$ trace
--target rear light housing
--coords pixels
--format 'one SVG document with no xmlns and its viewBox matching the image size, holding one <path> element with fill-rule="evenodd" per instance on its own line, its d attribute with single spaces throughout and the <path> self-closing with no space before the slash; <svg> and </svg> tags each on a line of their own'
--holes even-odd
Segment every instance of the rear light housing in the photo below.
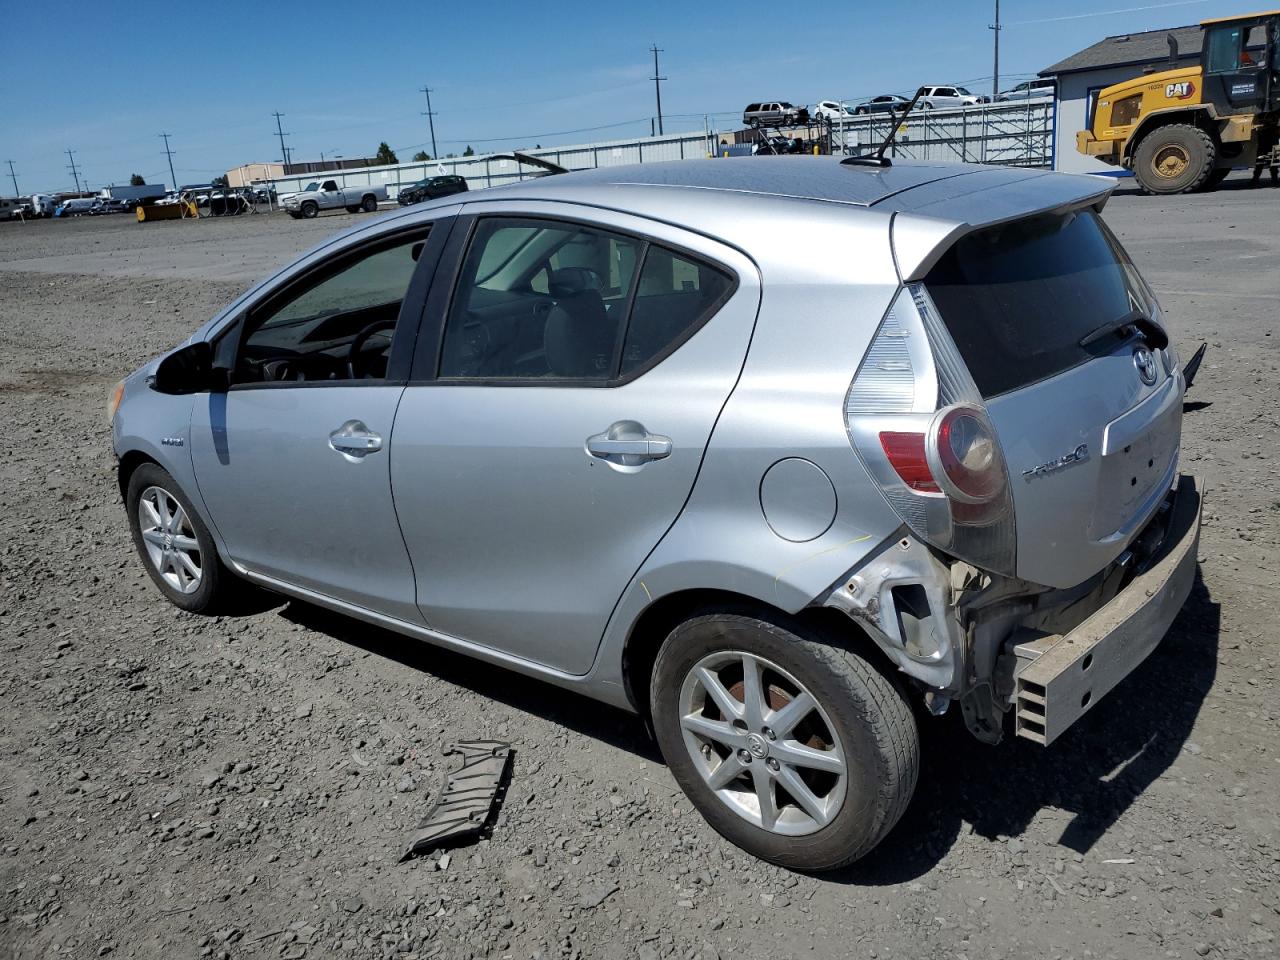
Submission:
<svg viewBox="0 0 1280 960">
<path fill-rule="evenodd" d="M 1008 473 L 999 439 L 981 397 L 926 289 L 920 283 L 903 287 L 886 314 L 850 386 L 845 403 L 846 426 L 854 449 L 892 508 L 921 540 L 982 569 L 1012 576 L 1016 567 L 1016 530 Z"/>
</svg>

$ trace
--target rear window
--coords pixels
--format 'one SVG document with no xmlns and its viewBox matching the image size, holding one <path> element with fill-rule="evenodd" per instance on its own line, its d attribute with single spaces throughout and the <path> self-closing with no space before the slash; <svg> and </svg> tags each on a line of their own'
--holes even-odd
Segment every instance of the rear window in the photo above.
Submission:
<svg viewBox="0 0 1280 960">
<path fill-rule="evenodd" d="M 1038 217 L 976 232 L 956 242 L 927 276 L 925 284 L 984 398 L 994 396 L 1043 380 L 1089 360 L 1094 354 L 1078 344 L 1087 334 L 1138 309 L 1149 315 L 1153 307 L 1143 284 L 1126 255 L 1094 211 L 1083 211 L 1062 216 Z"/>
</svg>

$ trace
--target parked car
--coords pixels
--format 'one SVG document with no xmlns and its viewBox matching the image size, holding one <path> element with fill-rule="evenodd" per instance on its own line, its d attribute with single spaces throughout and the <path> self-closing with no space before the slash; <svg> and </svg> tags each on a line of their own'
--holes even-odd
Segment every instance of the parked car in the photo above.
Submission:
<svg viewBox="0 0 1280 960">
<path fill-rule="evenodd" d="M 342 208 L 351 213 L 362 211 L 375 213 L 379 202 L 388 200 L 386 187 L 369 185 L 348 187 L 340 187 L 335 179 L 321 182 L 311 182 L 301 192 L 289 194 L 280 197 L 281 206 L 294 218 L 314 218 L 323 210 Z"/>
<path fill-rule="evenodd" d="M 1053 98 L 1056 93 L 1056 81 L 1051 78 L 1041 78 L 1017 84 L 1010 90 L 1000 93 L 996 98 L 997 102 L 1032 99 Z"/>
<path fill-rule="evenodd" d="M 398 203 L 403 206 L 467 191 L 468 185 L 465 177 L 454 175 L 440 175 L 427 178 L 402 189 L 397 196 Z"/>
<path fill-rule="evenodd" d="M 673 777 L 715 829 L 756 856 L 799 870 L 834 869 L 870 851 L 907 809 L 920 765 L 919 719 L 954 707 L 977 738 L 995 743 L 1005 731 L 1047 745 L 1094 705 L 1156 646 L 1190 591 L 1196 568 L 1200 508 L 1194 480 L 1178 473 L 1184 380 L 1154 295 L 1098 213 L 1113 186 L 1093 177 L 961 164 L 870 166 L 832 158 L 762 157 L 746 163 L 691 161 L 596 169 L 502 188 L 464 206 L 454 197 L 414 206 L 338 235 L 229 304 L 179 349 L 148 363 L 118 386 L 110 411 L 120 487 L 138 557 L 162 596 L 187 611 L 214 613 L 245 581 L 647 716 Z M 1009 751 L 1007 781 L 1029 775 Z"/>
<path fill-rule="evenodd" d="M 854 114 L 854 110 L 850 107 L 835 101 L 819 101 L 811 112 L 812 116 L 824 120 L 836 122 L 851 118 Z"/>
<path fill-rule="evenodd" d="M 102 207 L 102 200 L 94 198 L 76 198 L 67 200 L 55 209 L 54 217 L 75 217 L 98 214 Z"/>
<path fill-rule="evenodd" d="M 984 99 L 959 86 L 926 86 L 921 89 L 920 97 L 917 106 L 926 109 L 952 109 L 979 104 Z"/>
<path fill-rule="evenodd" d="M 895 95 L 881 95 L 855 107 L 853 112 L 857 115 L 866 115 L 876 113 L 892 113 L 904 111 L 909 103 L 910 99 Z"/>
<path fill-rule="evenodd" d="M 743 124 L 749 126 L 779 126 L 797 123 L 801 122 L 802 109 L 784 101 L 751 103 L 744 109 Z"/>
</svg>

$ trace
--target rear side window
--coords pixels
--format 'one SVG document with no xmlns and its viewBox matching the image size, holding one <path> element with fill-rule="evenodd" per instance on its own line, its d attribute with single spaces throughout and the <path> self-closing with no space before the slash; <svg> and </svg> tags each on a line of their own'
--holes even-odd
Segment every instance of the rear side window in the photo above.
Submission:
<svg viewBox="0 0 1280 960">
<path fill-rule="evenodd" d="M 686 258 L 664 248 L 652 245 L 648 249 L 640 275 L 638 288 L 624 343 L 621 370 L 623 376 L 648 364 L 653 358 L 677 345 L 722 303 L 732 286 L 730 278 L 720 270 Z"/>
<path fill-rule="evenodd" d="M 643 371 L 683 342 L 724 303 L 733 288 L 732 278 L 721 269 L 634 236 L 613 233 L 573 222 L 495 217 L 477 223 L 446 320 L 438 376 L 445 379 L 543 382 L 556 379 L 604 385 Z"/>
<path fill-rule="evenodd" d="M 1092 210 L 1063 216 L 1039 217 L 977 232 L 961 239 L 943 256 L 924 282 L 984 398 L 994 396 L 1040 381 L 1082 363 L 1094 356 L 1078 342 L 1102 325 L 1116 321 L 1136 309 L 1148 314 L 1153 308 L 1144 285 L 1117 242 Z"/>
</svg>

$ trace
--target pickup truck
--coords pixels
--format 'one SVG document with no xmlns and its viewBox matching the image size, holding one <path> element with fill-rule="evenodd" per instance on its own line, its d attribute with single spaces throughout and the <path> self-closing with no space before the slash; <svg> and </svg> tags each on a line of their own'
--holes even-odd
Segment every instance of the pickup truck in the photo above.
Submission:
<svg viewBox="0 0 1280 960">
<path fill-rule="evenodd" d="M 301 192 L 284 195 L 280 199 L 281 205 L 294 218 L 314 218 L 323 210 L 343 208 L 352 213 L 361 211 L 375 212 L 379 202 L 388 199 L 386 187 L 370 185 L 340 188 L 335 180 L 311 181 Z"/>
</svg>

